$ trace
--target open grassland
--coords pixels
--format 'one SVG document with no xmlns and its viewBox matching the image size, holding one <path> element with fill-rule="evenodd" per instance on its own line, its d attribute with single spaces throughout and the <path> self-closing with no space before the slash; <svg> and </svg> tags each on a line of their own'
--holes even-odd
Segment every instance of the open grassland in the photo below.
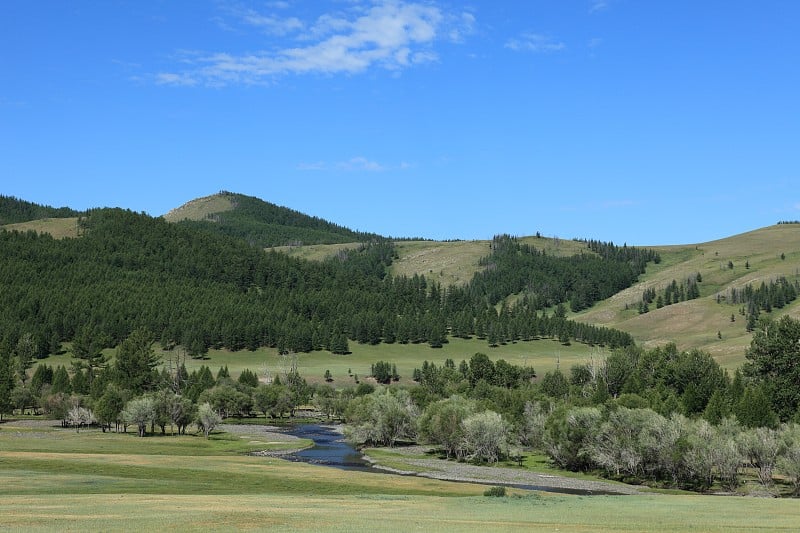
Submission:
<svg viewBox="0 0 800 533">
<path fill-rule="evenodd" d="M 468 283 L 482 268 L 479 264 L 480 259 L 489 255 L 491 240 L 474 240 L 472 241 L 401 241 L 396 243 L 399 259 L 394 262 L 391 268 L 392 275 L 404 275 L 410 277 L 416 274 L 425 276 L 443 286 Z M 522 237 L 520 240 L 550 254 L 567 256 L 588 251 L 584 243 L 554 238 Z"/>
<path fill-rule="evenodd" d="M 362 244 L 358 243 L 343 243 L 339 244 L 323 244 L 290 246 L 280 246 L 266 249 L 284 253 L 290 256 L 313 261 L 321 261 L 337 255 L 340 251 L 358 248 Z"/>
<path fill-rule="evenodd" d="M 412 277 L 416 274 L 424 276 L 445 286 L 449 285 L 464 284 L 470 281 L 474 274 L 480 270 L 479 260 L 490 254 L 489 241 L 457 241 L 447 242 L 425 241 L 405 241 L 396 243 L 399 258 L 393 262 L 391 269 L 392 275 Z"/>
<path fill-rule="evenodd" d="M 164 219 L 170 222 L 178 222 L 182 220 L 206 220 L 210 214 L 232 210 L 234 206 L 229 196 L 218 194 L 200 198 L 191 201 L 178 208 L 174 209 L 163 215 Z"/>
<path fill-rule="evenodd" d="M 138 438 L 132 434 L 103 434 L 94 429 L 78 433 L 45 424 L 33 425 L 11 421 L 0 426 L 0 528 L 12 530 L 66 531 L 157 530 L 217 530 L 256 529 L 318 531 L 473 531 L 477 530 L 512 531 L 539 529 L 573 532 L 599 531 L 664 532 L 697 531 L 795 531 L 800 520 L 800 509 L 796 500 L 686 495 L 597 496 L 564 496 L 514 490 L 505 498 L 483 497 L 484 486 L 465 483 L 450 483 L 425 478 L 347 471 L 242 454 L 247 449 L 263 449 L 257 435 L 229 435 L 216 431 L 208 441 L 199 436 Z"/>
<path fill-rule="evenodd" d="M 399 477 L 387 486 L 386 478 L 361 472 L 352 472 L 286 461 L 277 458 L 247 455 L 248 452 L 302 447 L 307 441 L 269 441 L 269 434 L 259 433 L 259 426 L 253 426 L 253 434 L 235 435 L 216 430 L 207 441 L 202 435 L 137 437 L 135 433 L 103 433 L 96 429 L 80 431 L 45 426 L 33 427 L 11 421 L 0 426 L 0 473 L 4 482 L 0 487 L 0 495 L 52 495 L 66 492 L 92 494 L 115 493 L 159 494 L 288 494 L 355 495 L 369 493 L 404 495 L 415 494 L 457 496 L 481 494 L 481 487 L 467 484 L 450 484 L 434 480 Z"/>
<path fill-rule="evenodd" d="M 219 495 L 168 495 L 110 494 L 39 496 L 4 496 L 0 502 L 3 524 L 11 529 L 54 531 L 121 530 L 153 531 L 158 530 L 257 530 L 298 531 L 523 531 L 538 530 L 574 533 L 593 532 L 700 532 L 796 531 L 800 515 L 795 501 L 703 496 L 673 496 L 587 497 L 540 495 L 501 498 L 469 497 L 359 495 L 323 496 L 310 492 L 305 494 Z"/>
<path fill-rule="evenodd" d="M 22 223 L 10 224 L 0 226 L 0 230 L 17 231 L 23 232 L 30 231 L 34 231 L 41 234 L 46 233 L 58 239 L 67 238 L 73 238 L 78 236 L 78 217 L 70 217 L 68 218 L 53 218 L 41 219 Z"/>
<path fill-rule="evenodd" d="M 532 366 L 540 377 L 557 366 L 568 370 L 573 364 L 584 363 L 605 353 L 603 349 L 576 343 L 566 346 L 552 339 L 507 344 L 492 348 L 485 340 L 452 338 L 442 348 L 434 349 L 427 344 L 394 344 L 362 345 L 354 342 L 350 343 L 351 354 L 335 355 L 326 351 L 295 354 L 299 373 L 310 382 L 322 382 L 326 370 L 330 370 L 334 380 L 331 384 L 337 388 L 355 385 L 354 377 L 364 378 L 370 374 L 372 364 L 379 361 L 387 361 L 396 365 L 401 378 L 400 383 L 410 384 L 414 368 L 421 368 L 425 360 L 440 366 L 450 357 L 457 364 L 462 360 L 468 360 L 477 352 L 486 353 L 492 360 L 503 359 L 512 364 Z M 227 366 L 234 380 L 245 369 L 250 369 L 262 377 L 266 371 L 273 376 L 287 371 L 293 357 L 280 357 L 275 349 L 260 348 L 254 351 L 245 350 L 234 352 L 223 350 L 210 350 L 206 359 L 185 358 L 185 364 L 189 372 L 206 364 L 215 375 L 221 366 Z M 161 356 L 164 364 L 168 366 L 184 360 L 181 347 L 169 351 L 156 350 Z M 38 361 L 54 367 L 59 365 L 70 366 L 71 354 L 67 352 Z M 113 360 L 115 350 L 109 349 L 104 352 Z"/>
<path fill-rule="evenodd" d="M 390 269 L 391 275 L 412 277 L 416 274 L 437 282 L 444 286 L 467 283 L 483 268 L 479 265 L 480 259 L 489 255 L 491 240 L 471 240 L 469 241 L 397 241 L 395 245 L 399 257 L 393 263 Z M 351 249 L 357 247 L 360 243 L 347 243 L 343 244 L 284 246 L 272 248 L 292 256 L 310 260 L 323 260 L 334 255 L 343 249 Z M 584 244 L 570 240 L 540 237 L 522 237 L 520 240 L 553 255 L 567 256 L 588 251 Z"/>
</svg>

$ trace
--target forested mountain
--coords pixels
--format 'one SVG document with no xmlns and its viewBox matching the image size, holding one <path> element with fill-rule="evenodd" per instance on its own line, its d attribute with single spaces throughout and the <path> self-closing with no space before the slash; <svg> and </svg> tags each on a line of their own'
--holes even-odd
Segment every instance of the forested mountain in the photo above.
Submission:
<svg viewBox="0 0 800 533">
<path fill-rule="evenodd" d="M 0 195 L 0 226 L 8 224 L 27 222 L 39 219 L 48 218 L 58 218 L 77 217 L 81 213 L 66 207 L 57 208 L 41 205 L 26 201 L 10 196 Z"/>
<path fill-rule="evenodd" d="M 206 202 L 209 208 L 199 212 L 188 207 L 191 203 L 164 216 L 171 221 L 227 236 L 241 238 L 256 246 L 267 247 L 300 244 L 328 244 L 369 241 L 381 237 L 375 234 L 354 231 L 314 216 L 310 216 L 291 209 L 273 204 L 250 196 L 223 191 L 217 195 L 208 198 L 223 200 L 217 203 Z"/>
<path fill-rule="evenodd" d="M 0 280 L 0 332 L 13 344 L 30 333 L 40 355 L 56 350 L 61 342 L 73 340 L 81 328 L 90 327 L 114 346 L 139 327 L 153 332 L 163 345 L 181 344 L 198 354 L 211 347 L 238 349 L 265 346 L 300 352 L 321 349 L 346 352 L 348 339 L 362 343 L 427 343 L 435 347 L 447 342 L 447 335 L 486 338 L 490 344 L 547 337 L 613 346 L 630 345 L 633 339 L 621 331 L 570 322 L 559 309 L 549 315 L 544 310 L 535 283 L 527 287 L 526 297 L 511 305 L 495 306 L 498 300 L 520 291 L 519 286 L 478 278 L 466 288 L 444 287 L 421 276 L 392 277 L 386 274 L 395 254 L 392 242 L 380 238 L 321 262 L 299 260 L 277 252 L 265 252 L 241 239 L 228 237 L 188 224 L 170 224 L 162 219 L 119 209 L 94 209 L 80 217 L 80 238 L 55 239 L 44 233 L 10 231 L 0 232 Z M 487 260 L 502 263 L 500 245 Z M 552 304 L 564 302 L 565 298 L 554 298 Z M 531 267 L 526 267 L 534 279 L 537 275 Z M 571 275 L 584 276 L 579 268 Z M 511 245 L 511 238 L 498 239 Z"/>
</svg>

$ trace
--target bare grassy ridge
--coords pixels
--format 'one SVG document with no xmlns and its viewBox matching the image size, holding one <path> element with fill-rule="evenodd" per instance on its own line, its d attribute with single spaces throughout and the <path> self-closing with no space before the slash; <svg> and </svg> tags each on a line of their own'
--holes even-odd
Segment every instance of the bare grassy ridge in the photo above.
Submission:
<svg viewBox="0 0 800 533">
<path fill-rule="evenodd" d="M 46 233 L 57 239 L 66 238 L 73 238 L 78 236 L 77 216 L 67 218 L 53 218 L 41 219 L 27 222 L 4 225 L 0 226 L 2 230 L 26 232 L 27 231 L 34 231 L 41 234 Z"/>
<path fill-rule="evenodd" d="M 234 206 L 229 196 L 220 194 L 217 194 L 209 196 L 195 199 L 163 215 L 164 219 L 170 222 L 178 222 L 182 220 L 189 220 L 200 221 L 208 219 L 208 215 L 221 212 L 232 210 Z"/>
<path fill-rule="evenodd" d="M 354 249 L 359 247 L 361 243 L 343 243 L 339 244 L 323 244 L 290 246 L 280 246 L 266 249 L 288 254 L 290 256 L 312 261 L 321 261 L 337 255 L 340 251 Z"/>
</svg>

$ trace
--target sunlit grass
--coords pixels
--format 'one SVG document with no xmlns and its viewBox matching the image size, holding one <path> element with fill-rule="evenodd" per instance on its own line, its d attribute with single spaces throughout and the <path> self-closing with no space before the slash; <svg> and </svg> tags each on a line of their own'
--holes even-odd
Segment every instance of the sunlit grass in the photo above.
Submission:
<svg viewBox="0 0 800 533">
<path fill-rule="evenodd" d="M 347 471 L 242 454 L 251 439 L 218 433 L 208 441 L 200 437 L 140 437 L 87 430 L 80 433 L 49 427 L 25 428 L 13 421 L 0 425 L 0 518 L 3 528 L 47 531 L 188 530 L 269 529 L 311 531 L 405 531 L 415 529 L 427 531 L 518 531 L 538 529 L 574 532 L 593 531 L 794 531 L 800 520 L 798 500 L 676 495 L 592 497 L 540 494 L 494 498 L 482 497 L 485 486 L 462 483 L 452 483 L 417 477 Z M 527 457 L 526 466 L 542 470 L 542 457 Z M 379 454 L 389 459 L 393 452 L 384 450 Z"/>
</svg>

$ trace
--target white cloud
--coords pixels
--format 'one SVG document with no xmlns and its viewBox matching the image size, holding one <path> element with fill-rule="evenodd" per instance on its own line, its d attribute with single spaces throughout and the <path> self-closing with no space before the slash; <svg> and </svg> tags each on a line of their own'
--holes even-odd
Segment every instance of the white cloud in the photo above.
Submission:
<svg viewBox="0 0 800 533">
<path fill-rule="evenodd" d="M 324 14 L 308 25 L 296 18 L 261 14 L 252 10 L 235 10 L 236 14 L 244 24 L 258 28 L 273 36 L 295 35 L 293 41 L 283 42 L 271 49 L 243 54 L 229 52 L 197 53 L 183 60 L 189 64 L 183 70 L 160 73 L 155 77 L 160 84 L 189 85 L 188 80 L 211 86 L 222 86 L 232 84 L 265 84 L 282 75 L 314 73 L 331 74 L 356 74 L 371 68 L 380 68 L 397 71 L 411 66 L 438 60 L 438 55 L 433 48 L 433 43 L 444 34 L 445 16 L 439 8 L 426 3 L 409 3 L 392 0 L 377 0 L 366 6 L 357 3 L 343 13 Z M 466 14 L 461 17 L 463 24 L 457 34 L 449 33 L 450 38 L 463 38 L 467 29 L 474 25 L 474 17 Z"/>
<path fill-rule="evenodd" d="M 464 42 L 466 37 L 475 33 L 476 22 L 476 18 L 472 13 L 464 12 L 459 16 L 453 17 L 448 34 L 449 40 L 456 43 Z"/>
<path fill-rule="evenodd" d="M 194 86 L 199 82 L 194 78 L 187 74 L 165 73 L 160 73 L 156 75 L 156 83 L 162 85 L 185 86 Z"/>
<path fill-rule="evenodd" d="M 305 26 L 297 17 L 289 17 L 283 18 L 270 15 L 264 15 L 252 10 L 248 10 L 241 15 L 243 22 L 251 26 L 257 27 L 270 34 L 277 35 L 284 35 L 302 30 Z"/>
<path fill-rule="evenodd" d="M 337 166 L 340 170 L 351 171 L 357 171 L 380 172 L 386 170 L 386 167 L 374 161 L 369 160 L 366 158 L 361 156 L 352 158 L 348 161 L 339 163 Z"/>
<path fill-rule="evenodd" d="M 518 52 L 527 52 L 542 53 L 557 52 L 565 49 L 566 45 L 562 42 L 553 39 L 547 35 L 529 32 L 525 32 L 518 37 L 510 39 L 505 43 L 505 47 Z"/>
<path fill-rule="evenodd" d="M 593 13 L 601 11 L 608 9 L 610 1 L 606 0 L 593 0 L 590 2 L 589 13 Z"/>
</svg>

